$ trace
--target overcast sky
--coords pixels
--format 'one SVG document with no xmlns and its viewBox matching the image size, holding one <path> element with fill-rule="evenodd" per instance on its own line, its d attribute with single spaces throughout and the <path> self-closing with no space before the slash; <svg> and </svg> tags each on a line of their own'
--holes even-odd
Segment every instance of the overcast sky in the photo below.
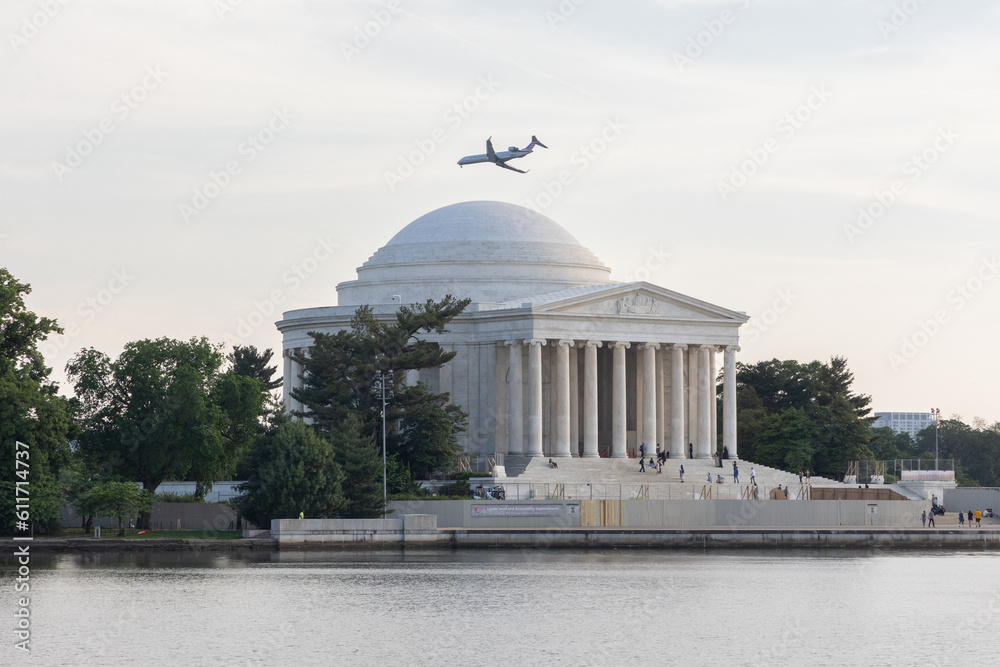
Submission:
<svg viewBox="0 0 1000 667">
<path fill-rule="evenodd" d="M 0 262 L 33 288 L 28 307 L 67 328 L 44 348 L 58 380 L 70 355 L 89 345 L 116 356 L 130 339 L 193 336 L 281 349 L 274 322 L 283 310 L 336 304 L 335 287 L 410 220 L 446 204 L 483 198 L 533 206 L 569 230 L 622 280 L 642 279 L 752 316 L 741 330 L 741 360 L 847 358 L 860 392 L 871 394 L 877 411 L 928 411 L 1000 421 L 1000 281 L 997 180 L 1000 170 L 1000 6 L 995 2 L 817 0 L 612 2 L 603 0 L 549 2 L 172 0 L 166 3 L 5 0 L 0 7 Z M 460 156 L 483 152 L 487 136 L 499 147 L 525 145 L 533 133 L 549 146 L 518 162 L 526 176 L 484 165 L 457 168 Z"/>
</svg>

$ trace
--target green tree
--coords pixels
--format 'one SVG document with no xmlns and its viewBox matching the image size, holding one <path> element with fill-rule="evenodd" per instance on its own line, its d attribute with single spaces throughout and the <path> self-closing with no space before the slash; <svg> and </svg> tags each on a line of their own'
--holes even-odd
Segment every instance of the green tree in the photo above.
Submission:
<svg viewBox="0 0 1000 667">
<path fill-rule="evenodd" d="M 334 439 L 334 431 L 343 431 L 346 420 L 354 419 L 369 451 L 352 453 L 342 458 L 349 479 L 344 489 L 353 512 L 372 513 L 368 489 L 377 482 L 381 502 L 382 403 L 374 387 L 376 371 L 393 371 L 392 387 L 393 397 L 386 410 L 388 452 L 415 475 L 450 465 L 457 454 L 456 435 L 466 428 L 467 414 L 458 407 L 448 404 L 449 394 L 433 394 L 425 385 L 403 386 L 405 371 L 440 367 L 456 355 L 426 340 L 421 334 L 445 331 L 448 323 L 469 303 L 449 296 L 442 300 L 400 307 L 392 320 L 378 319 L 369 306 L 359 307 L 352 320 L 351 328 L 334 333 L 310 332 L 313 342 L 309 355 L 294 357 L 304 368 L 303 387 L 292 390 L 292 396 L 305 406 L 299 416 L 308 415 L 318 432 Z M 376 457 L 379 465 L 370 464 Z M 355 474 L 368 476 L 355 479 Z"/>
<path fill-rule="evenodd" d="M 307 518 L 337 517 L 346 504 L 342 488 L 345 473 L 338 463 L 334 445 L 301 422 L 290 422 L 282 425 L 274 432 L 260 437 L 254 445 L 251 456 L 251 475 L 239 488 L 241 494 L 234 502 L 239 512 L 253 523 L 261 527 L 269 527 L 272 519 L 297 518 L 302 511 Z"/>
<path fill-rule="evenodd" d="M 56 481 L 61 469 L 70 459 L 69 439 L 72 433 L 70 418 L 71 406 L 67 400 L 57 395 L 58 387 L 48 379 L 52 370 L 45 365 L 37 345 L 49 335 L 63 333 L 54 320 L 38 316 L 27 308 L 23 297 L 31 292 L 30 286 L 15 279 L 6 268 L 0 268 L 0 515 L 0 533 L 12 534 L 16 527 L 15 505 L 24 501 L 23 490 L 30 489 L 30 520 L 36 532 L 51 532 L 58 529 L 58 504 L 62 492 Z M 20 497 L 15 483 L 27 481 L 29 486 L 22 485 Z"/>
<path fill-rule="evenodd" d="M 273 356 L 273 351 L 269 348 L 260 353 L 255 346 L 240 346 L 236 345 L 227 357 L 231 365 L 232 372 L 240 376 L 255 378 L 261 382 L 265 390 L 270 391 L 281 387 L 283 382 L 282 378 L 274 379 L 274 375 L 277 371 L 277 366 L 268 366 Z"/>
<path fill-rule="evenodd" d="M 868 446 L 872 453 L 874 460 L 885 461 L 899 459 L 915 458 L 917 454 L 913 442 L 908 433 L 904 432 L 898 433 L 887 427 L 872 428 L 871 437 Z"/>
<path fill-rule="evenodd" d="M 795 472 L 800 467 L 828 477 L 839 478 L 845 473 L 847 461 L 874 458 L 867 445 L 872 436 L 870 426 L 870 397 L 853 392 L 854 378 L 844 358 L 835 356 L 827 363 L 816 361 L 805 364 L 792 360 L 769 360 L 750 365 L 737 364 L 737 397 L 740 451 L 742 457 Z M 799 436 L 808 432 L 808 448 Z M 810 428 L 806 428 L 802 418 L 809 422 Z M 790 409 L 801 412 L 786 414 Z"/>
<path fill-rule="evenodd" d="M 341 428 L 332 429 L 328 435 L 332 442 L 337 461 L 344 472 L 343 488 L 345 499 L 345 505 L 342 514 L 345 518 L 377 518 L 385 512 L 383 481 L 383 463 L 380 451 L 372 447 L 370 440 L 359 433 L 360 423 L 352 416 L 348 416 Z"/>
<path fill-rule="evenodd" d="M 126 518 L 150 512 L 153 498 L 152 494 L 138 488 L 134 483 L 115 481 L 108 481 L 97 485 L 81 496 L 77 503 L 77 508 L 81 515 L 100 516 L 110 516 L 118 519 L 119 529 L 119 535 L 125 535 L 124 522 Z"/>
<path fill-rule="evenodd" d="M 203 338 L 185 342 L 164 338 L 148 339 L 128 343 L 116 361 L 92 348 L 81 350 L 66 366 L 80 404 L 79 417 L 82 429 L 80 446 L 88 456 L 106 461 L 113 474 L 123 479 L 139 481 L 150 494 L 166 479 L 193 479 L 203 493 L 217 479 L 228 476 L 241 452 L 245 451 L 254 435 L 262 399 L 259 380 L 220 372 L 222 357 L 218 349 Z M 148 527 L 148 511 L 142 515 L 143 525 Z"/>
</svg>

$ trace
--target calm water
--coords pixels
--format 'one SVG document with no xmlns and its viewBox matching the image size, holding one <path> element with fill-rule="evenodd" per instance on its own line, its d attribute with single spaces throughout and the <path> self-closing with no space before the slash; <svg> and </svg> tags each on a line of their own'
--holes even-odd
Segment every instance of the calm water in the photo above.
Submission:
<svg viewBox="0 0 1000 667">
<path fill-rule="evenodd" d="M 995 629 L 1000 621 L 1000 555 L 976 553 L 919 553 L 683 552 L 633 551 L 590 552 L 492 551 L 398 555 L 303 553 L 246 556 L 185 554 L 32 556 L 32 665 L 780 665 L 993 665 L 997 663 Z M 0 665 L 30 664 L 13 648 L 13 574 L 9 558 L 0 572 L 0 614 L 3 642 Z"/>
</svg>

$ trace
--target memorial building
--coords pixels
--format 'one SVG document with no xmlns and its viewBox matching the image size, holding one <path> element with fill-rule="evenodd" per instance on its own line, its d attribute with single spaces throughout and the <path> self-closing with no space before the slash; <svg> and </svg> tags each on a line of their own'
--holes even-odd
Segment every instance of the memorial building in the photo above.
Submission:
<svg viewBox="0 0 1000 667">
<path fill-rule="evenodd" d="M 338 305 L 287 311 L 276 324 L 283 337 L 285 405 L 290 410 L 302 409 L 290 396 L 290 389 L 302 386 L 301 367 L 290 356 L 296 352 L 309 354 L 310 331 L 333 332 L 347 328 L 358 306 L 371 305 L 376 316 L 391 318 L 399 306 L 452 296 L 472 301 L 443 334 L 426 334 L 426 339 L 458 354 L 445 366 L 408 373 L 406 383 L 425 382 L 433 392 L 446 392 L 469 413 L 468 431 L 458 437 L 463 450 L 474 457 L 502 454 L 542 457 L 624 457 L 645 442 L 648 457 L 661 444 L 673 458 L 687 458 L 689 442 L 695 458 L 709 458 L 717 447 L 716 377 L 721 353 L 723 376 L 722 442 L 733 459 L 737 456 L 735 362 L 740 328 L 748 316 L 647 282 L 613 282 L 608 267 L 557 223 L 535 211 L 508 203 L 477 201 L 449 205 L 426 214 L 407 225 L 357 269 L 357 279 L 338 284 Z"/>
</svg>

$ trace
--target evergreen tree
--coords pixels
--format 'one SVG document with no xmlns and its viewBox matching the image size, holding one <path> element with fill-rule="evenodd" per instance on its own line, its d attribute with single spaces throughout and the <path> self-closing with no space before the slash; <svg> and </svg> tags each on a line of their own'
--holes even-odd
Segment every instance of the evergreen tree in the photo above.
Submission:
<svg viewBox="0 0 1000 667">
<path fill-rule="evenodd" d="M 385 510 L 383 483 L 383 463 L 380 450 L 375 449 L 369 439 L 358 433 L 361 424 L 352 416 L 348 416 L 340 428 L 332 429 L 329 433 L 337 461 L 344 473 L 344 479 L 342 484 L 345 502 L 342 514 L 345 518 L 379 518 Z"/>
<path fill-rule="evenodd" d="M 299 421 L 281 424 L 273 433 L 260 436 L 254 446 L 251 455 L 250 475 L 247 481 L 239 486 L 241 494 L 234 502 L 239 512 L 258 527 L 269 528 L 271 519 L 298 518 L 301 511 L 307 518 L 336 518 L 346 506 L 343 493 L 344 471 L 336 461 L 337 455 L 333 444 Z"/>
</svg>

